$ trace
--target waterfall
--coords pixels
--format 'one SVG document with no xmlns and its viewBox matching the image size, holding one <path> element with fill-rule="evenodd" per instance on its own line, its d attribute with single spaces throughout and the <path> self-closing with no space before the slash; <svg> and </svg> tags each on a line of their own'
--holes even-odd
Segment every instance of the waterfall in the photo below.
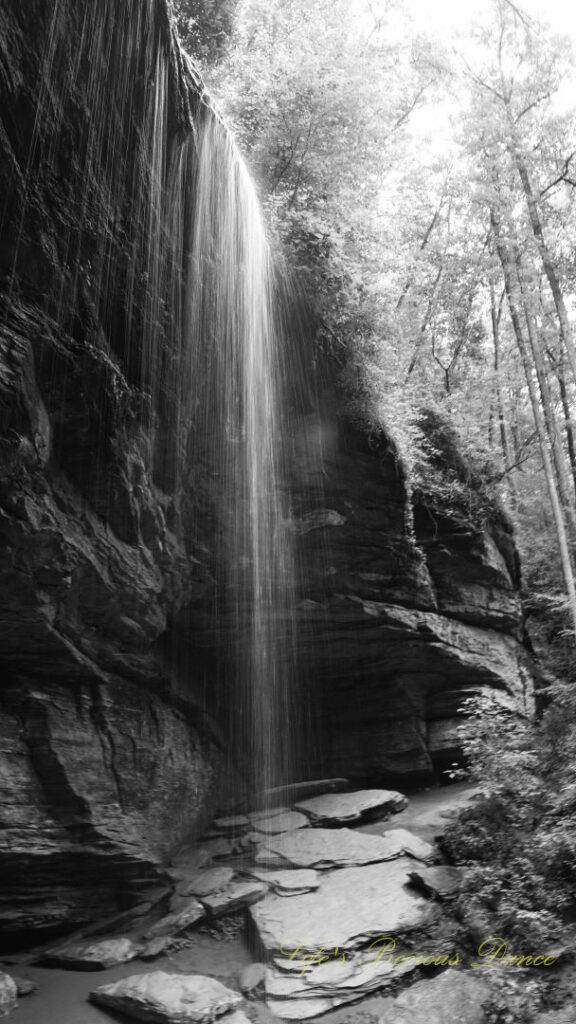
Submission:
<svg viewBox="0 0 576 1024">
<path fill-rule="evenodd" d="M 228 624 L 222 670 L 234 689 L 234 730 L 247 779 L 253 790 L 278 785 L 292 776 L 291 743 L 294 640 L 294 563 L 288 517 L 284 447 L 283 401 L 287 347 L 276 311 L 275 274 L 253 183 L 227 128 L 210 109 L 206 109 L 196 132 L 179 155 L 178 172 L 186 177 L 174 187 L 170 221 L 175 230 L 184 222 L 186 209 L 190 225 L 184 230 L 182 341 L 187 357 L 191 390 L 201 389 L 201 408 L 191 417 L 198 445 L 209 454 L 209 462 L 218 469 L 218 523 L 221 540 L 220 565 L 225 573 L 225 600 L 221 611 Z M 178 207 L 190 188 L 190 202 Z"/>
<path fill-rule="evenodd" d="M 245 789 L 260 790 L 294 778 L 293 737 L 296 582 L 291 537 L 285 442 L 287 431 L 284 403 L 289 348 L 278 306 L 278 287 L 254 186 L 227 128 L 206 99 L 193 68 L 185 66 L 163 0 L 54 0 L 43 9 L 46 48 L 41 64 L 22 192 L 20 227 L 14 243 L 13 292 L 27 275 L 28 246 L 40 232 L 33 211 L 54 205 L 66 212 L 56 246 L 44 248 L 51 281 L 43 302 L 54 338 L 54 376 L 69 357 L 99 368 L 119 408 L 93 394 L 85 432 L 90 444 L 115 466 L 115 417 L 129 407 L 139 456 L 146 462 L 147 486 L 167 494 L 206 486 L 200 476 L 210 476 L 213 550 L 211 567 L 218 584 L 208 632 L 217 651 L 214 676 L 206 685 L 222 692 L 235 742 L 236 769 Z M 119 512 L 111 512 L 113 484 L 100 478 L 63 433 L 54 435 L 54 454 L 62 470 L 123 541 L 146 548 L 145 526 L 127 498 Z"/>
</svg>

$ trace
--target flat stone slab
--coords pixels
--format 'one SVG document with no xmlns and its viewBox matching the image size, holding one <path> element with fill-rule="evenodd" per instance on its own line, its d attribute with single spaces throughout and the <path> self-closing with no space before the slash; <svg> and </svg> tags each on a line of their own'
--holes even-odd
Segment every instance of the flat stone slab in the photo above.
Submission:
<svg viewBox="0 0 576 1024">
<path fill-rule="evenodd" d="M 438 850 L 434 845 L 424 840 L 405 829 L 393 829 L 386 832 L 383 838 L 394 841 L 402 849 L 402 853 L 429 864 L 438 860 Z"/>
<path fill-rule="evenodd" d="M 380 1019 L 379 1024 L 449 1024 L 487 1024 L 488 1016 L 482 1004 L 489 1003 L 495 993 L 488 983 L 473 972 L 449 968 L 440 975 L 417 982 L 396 999 L 386 1000 L 386 1010 Z"/>
<path fill-rule="evenodd" d="M 464 873 L 461 868 L 444 865 L 412 870 L 410 877 L 413 884 L 425 893 L 443 899 L 448 899 L 455 896 L 461 888 Z"/>
<path fill-rule="evenodd" d="M 328 779 L 312 780 L 271 788 L 263 791 L 256 796 L 254 803 L 254 812 L 281 804 L 290 804 L 326 793 L 340 792 L 349 788 L 350 784 L 348 779 L 337 777 Z"/>
<path fill-rule="evenodd" d="M 288 813 L 291 809 L 285 806 L 280 806 L 273 808 L 268 809 L 270 810 L 262 810 L 251 812 L 248 816 L 250 820 L 251 824 L 255 825 L 259 821 L 263 819 L 267 819 L 281 814 Z"/>
<path fill-rule="evenodd" d="M 292 832 L 270 837 L 262 845 L 256 856 L 256 864 L 278 866 L 292 865 L 296 867 L 326 869 L 344 866 L 359 865 L 394 859 L 405 853 L 426 861 L 435 859 L 437 855 L 434 847 L 403 829 L 394 830 L 382 836 L 375 836 L 347 829 L 329 829 L 315 828 Z"/>
<path fill-rule="evenodd" d="M 237 816 L 223 817 L 219 818 L 213 821 L 212 826 L 222 832 L 237 832 L 250 827 L 250 822 L 248 817 L 244 815 L 235 815 Z"/>
<path fill-rule="evenodd" d="M 178 895 L 194 895 L 200 897 L 206 896 L 224 889 L 231 883 L 235 873 L 232 868 L 225 866 L 220 866 L 212 868 L 203 869 L 190 876 L 184 877 L 177 887 Z"/>
<path fill-rule="evenodd" d="M 295 804 L 295 808 L 308 816 L 314 824 L 346 824 L 387 813 L 397 813 L 405 809 L 408 804 L 407 798 L 397 791 L 383 790 L 363 790 L 350 793 L 333 793 L 315 797 Z"/>
<path fill-rule="evenodd" d="M 311 826 L 309 817 L 296 811 L 285 811 L 284 813 L 266 818 L 261 818 L 253 822 L 252 827 L 259 832 L 267 834 L 274 834 L 286 832 Z"/>
<path fill-rule="evenodd" d="M 195 1024 L 212 1021 L 217 1017 L 238 1006 L 242 1001 L 242 995 L 226 987 L 216 980 L 202 975 L 183 975 L 157 971 L 146 974 L 133 975 L 112 984 L 100 987 L 90 993 L 89 999 L 93 1002 L 141 1020 L 161 1024 Z"/>
<path fill-rule="evenodd" d="M 120 964 L 129 962 L 137 957 L 143 947 L 126 937 L 108 939 L 92 941 L 80 941 L 50 950 L 41 957 L 39 962 L 48 966 L 74 970 L 104 970 Z"/>
<path fill-rule="evenodd" d="M 178 934 L 194 924 L 205 916 L 205 910 L 202 904 L 191 898 L 185 908 L 166 915 L 157 922 L 146 932 L 145 939 L 150 940 L 162 936 Z"/>
<path fill-rule="evenodd" d="M 220 916 L 231 913 L 253 904 L 268 894 L 268 887 L 258 880 L 252 881 L 240 881 L 232 884 L 222 891 L 202 898 L 202 902 L 212 916 Z"/>
<path fill-rule="evenodd" d="M 251 874 L 272 889 L 279 895 L 287 896 L 303 894 L 318 889 L 320 882 L 320 875 L 313 869 L 291 870 L 264 870 L 255 868 L 250 870 Z"/>
<path fill-rule="evenodd" d="M 315 892 L 289 898 L 270 894 L 249 910 L 265 948 L 269 951 L 285 955 L 297 950 L 300 943 L 307 951 L 303 955 L 326 947 L 349 951 L 382 936 L 398 936 L 431 923 L 439 914 L 438 906 L 413 891 L 408 884 L 413 862 L 406 857 L 394 861 L 335 871 L 322 877 L 319 888 Z"/>
<path fill-rule="evenodd" d="M 265 980 L 266 1001 L 270 1010 L 280 1017 L 303 1020 L 317 1015 L 319 1002 L 326 1007 L 322 1012 L 362 997 L 389 985 L 416 967 L 415 963 L 400 963 L 396 965 L 378 957 L 378 951 L 363 950 L 344 962 L 338 955 L 308 969 L 306 961 L 297 962 L 298 971 L 287 973 L 280 965 L 267 968 Z"/>
</svg>

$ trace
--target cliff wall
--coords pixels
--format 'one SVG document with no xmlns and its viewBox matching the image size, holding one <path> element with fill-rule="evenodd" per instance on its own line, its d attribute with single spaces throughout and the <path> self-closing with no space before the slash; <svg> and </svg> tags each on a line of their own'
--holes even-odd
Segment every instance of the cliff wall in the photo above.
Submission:
<svg viewBox="0 0 576 1024">
<path fill-rule="evenodd" d="M 165 193 L 203 109 L 202 86 L 177 49 L 164 0 L 5 0 L 0 9 L 0 187 L 4 200 L 0 255 L 0 885 L 0 933 L 13 939 L 91 919 L 141 896 L 181 839 L 199 834 L 213 812 L 235 714 L 234 691 L 217 689 L 219 653 L 227 635 L 217 519 L 219 468 L 191 437 L 191 411 L 203 407 L 202 386 L 190 378 L 175 321 L 181 315 L 170 283 L 181 273 L 165 240 L 173 210 L 166 209 Z M 376 780 L 432 781 L 456 750 L 457 709 L 464 695 L 483 688 L 529 709 L 531 682 L 521 631 L 514 550 L 509 528 L 496 517 L 480 526 L 435 506 L 433 497 L 412 496 L 387 438 L 372 444 L 341 415 L 298 415 L 293 438 L 294 520 L 301 570 L 298 700 L 311 703 L 312 729 L 306 771 Z"/>
</svg>

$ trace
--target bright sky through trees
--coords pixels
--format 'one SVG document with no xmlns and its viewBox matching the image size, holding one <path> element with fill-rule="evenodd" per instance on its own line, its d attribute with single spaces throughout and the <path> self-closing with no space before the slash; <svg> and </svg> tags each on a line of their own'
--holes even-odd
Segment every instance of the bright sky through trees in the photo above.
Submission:
<svg viewBox="0 0 576 1024">
<path fill-rule="evenodd" d="M 414 21 L 420 23 L 425 31 L 430 33 L 445 34 L 466 28 L 473 18 L 481 21 L 486 12 L 486 0 L 407 0 L 406 5 L 413 13 Z M 576 41 L 576 6 L 568 0 L 520 0 L 518 7 L 541 22 L 548 22 L 554 30 L 571 35 Z"/>
</svg>

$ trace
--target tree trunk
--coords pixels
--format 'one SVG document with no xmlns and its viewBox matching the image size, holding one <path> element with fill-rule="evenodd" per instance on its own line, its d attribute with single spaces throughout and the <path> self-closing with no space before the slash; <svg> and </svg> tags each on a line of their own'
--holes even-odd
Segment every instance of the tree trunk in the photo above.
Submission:
<svg viewBox="0 0 576 1024">
<path fill-rule="evenodd" d="M 574 631 L 576 635 L 576 588 L 564 515 L 559 498 L 553 463 L 550 454 L 546 429 L 533 376 L 533 369 L 530 358 L 529 347 L 522 330 L 521 297 L 515 262 L 502 239 L 501 224 L 496 211 L 491 210 L 491 221 L 498 254 L 502 267 L 510 316 L 525 374 L 535 423 L 556 530 L 562 568 Z"/>
<path fill-rule="evenodd" d="M 516 129 L 512 119 L 511 112 L 508 108 L 512 140 L 513 157 L 519 175 L 527 205 L 529 217 L 533 233 L 542 262 L 543 268 L 550 287 L 558 320 L 560 337 L 569 361 L 574 380 L 576 381 L 576 351 L 573 341 L 566 307 L 559 278 L 549 249 L 544 234 L 542 223 L 527 166 L 516 138 Z"/>
<path fill-rule="evenodd" d="M 504 404 L 500 379 L 500 324 L 501 304 L 497 307 L 495 294 L 494 281 L 491 277 L 490 283 L 491 317 L 494 352 L 494 362 L 496 409 L 499 427 L 500 440 L 503 456 L 505 475 L 509 492 L 513 505 L 516 505 L 516 488 L 510 469 L 514 461 L 512 457 Z"/>
</svg>

